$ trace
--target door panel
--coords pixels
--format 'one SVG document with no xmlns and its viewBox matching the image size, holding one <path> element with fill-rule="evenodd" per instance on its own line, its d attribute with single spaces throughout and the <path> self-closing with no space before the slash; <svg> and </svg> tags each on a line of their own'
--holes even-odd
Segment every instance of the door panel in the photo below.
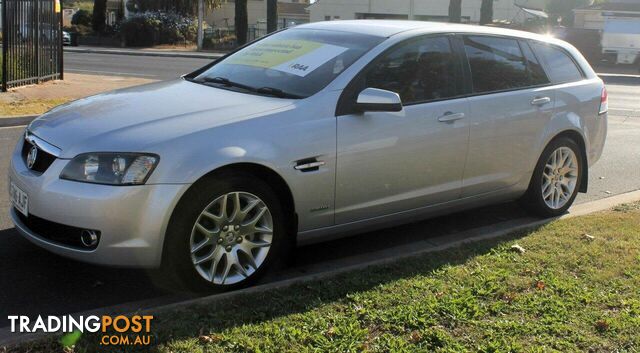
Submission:
<svg viewBox="0 0 640 353">
<path fill-rule="evenodd" d="M 537 143 L 546 123 L 551 119 L 555 97 L 554 90 L 548 87 L 542 88 L 514 91 L 473 97 L 469 98 L 469 103 L 471 114 L 469 118 L 470 130 L 469 151 L 464 178 L 462 197 L 466 197 L 494 191 L 509 187 L 517 183 L 524 177 L 530 174 L 529 168 L 532 154 L 537 153 L 535 149 Z M 534 99 L 549 98 L 549 103 L 532 104 Z"/>
<path fill-rule="evenodd" d="M 461 186 L 470 127 L 465 117 L 469 114 L 467 99 L 455 98 L 463 95 L 462 67 L 461 55 L 452 49 L 451 38 L 445 35 L 437 35 L 414 38 L 398 45 L 382 55 L 358 76 L 346 91 L 348 101 L 356 102 L 357 94 L 367 88 L 376 88 L 395 92 L 399 94 L 405 106 L 401 112 L 375 112 L 359 113 L 355 110 L 337 117 L 336 223 L 341 224 L 396 213 L 456 199 L 460 196 Z"/>
<path fill-rule="evenodd" d="M 470 127 L 465 119 L 442 123 L 437 119 L 449 112 L 468 114 L 466 98 L 448 101 L 409 106 L 399 113 L 376 112 L 338 117 L 338 154 L 336 194 L 336 223 L 340 224 L 380 216 L 453 200 L 459 198 Z"/>
<path fill-rule="evenodd" d="M 549 81 L 542 67 L 526 42 L 507 37 L 470 35 L 464 37 L 464 46 L 469 66 L 475 96 L 469 98 L 469 107 L 471 114 L 469 118 L 470 130 L 469 151 L 463 183 L 462 198 L 500 190 L 514 185 L 531 175 L 530 167 L 532 155 L 536 153 L 536 144 L 543 131 L 545 125 L 552 116 L 555 97 L 554 90 L 548 85 Z"/>
</svg>

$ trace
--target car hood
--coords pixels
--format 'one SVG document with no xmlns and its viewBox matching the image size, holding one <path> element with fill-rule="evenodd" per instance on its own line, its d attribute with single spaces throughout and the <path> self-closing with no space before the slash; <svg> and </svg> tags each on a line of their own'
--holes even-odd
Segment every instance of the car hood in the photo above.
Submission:
<svg viewBox="0 0 640 353">
<path fill-rule="evenodd" d="M 184 135 L 251 118 L 292 105 L 293 100 L 283 99 L 245 94 L 198 84 L 182 80 L 174 80 L 118 90 L 86 98 L 57 107 L 33 121 L 29 126 L 30 132 L 62 150 L 61 158 L 70 158 L 80 153 L 100 151 L 131 151 L 144 152 L 156 144 L 172 140 Z"/>
</svg>

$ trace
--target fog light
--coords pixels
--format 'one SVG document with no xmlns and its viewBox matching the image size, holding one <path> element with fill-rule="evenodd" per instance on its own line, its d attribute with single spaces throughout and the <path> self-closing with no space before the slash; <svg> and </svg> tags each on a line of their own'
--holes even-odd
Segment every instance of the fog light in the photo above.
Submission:
<svg viewBox="0 0 640 353">
<path fill-rule="evenodd" d="M 93 230 L 83 230 L 80 235 L 80 239 L 83 245 L 88 248 L 92 248 L 96 246 L 98 244 L 99 236 L 97 232 Z"/>
</svg>

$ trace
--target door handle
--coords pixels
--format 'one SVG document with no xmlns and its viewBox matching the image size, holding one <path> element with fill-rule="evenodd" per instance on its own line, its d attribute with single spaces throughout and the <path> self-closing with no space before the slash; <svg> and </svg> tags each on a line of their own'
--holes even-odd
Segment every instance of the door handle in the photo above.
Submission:
<svg viewBox="0 0 640 353">
<path fill-rule="evenodd" d="M 551 98 L 547 97 L 535 97 L 531 102 L 532 105 L 538 105 L 538 106 L 550 103 L 551 102 Z"/>
<path fill-rule="evenodd" d="M 456 121 L 465 118 L 465 113 L 460 113 L 446 112 L 445 114 L 439 117 L 438 116 L 438 121 L 441 122 L 447 122 L 447 123 Z"/>
</svg>

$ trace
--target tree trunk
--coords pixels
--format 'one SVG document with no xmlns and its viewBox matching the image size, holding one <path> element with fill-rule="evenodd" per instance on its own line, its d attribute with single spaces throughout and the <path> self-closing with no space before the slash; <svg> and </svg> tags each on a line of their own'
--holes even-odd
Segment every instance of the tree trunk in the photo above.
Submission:
<svg viewBox="0 0 640 353">
<path fill-rule="evenodd" d="M 493 22 L 493 0 L 482 0 L 480 12 L 480 25 L 484 25 L 489 24 Z"/>
<path fill-rule="evenodd" d="M 278 0 L 267 0 L 267 32 L 270 33 L 276 31 L 278 28 Z"/>
<path fill-rule="evenodd" d="M 92 19 L 92 29 L 97 33 L 103 33 L 106 26 L 106 4 L 107 0 L 95 0 L 94 5 Z"/>
<path fill-rule="evenodd" d="M 198 0 L 198 17 L 197 38 L 197 48 L 200 52 L 203 48 L 204 32 L 204 0 Z"/>
<path fill-rule="evenodd" d="M 247 0 L 235 0 L 235 28 L 237 43 L 239 46 L 243 45 L 247 43 L 248 21 L 248 17 Z"/>
<path fill-rule="evenodd" d="M 462 0 L 450 0 L 449 7 L 449 22 L 454 23 L 460 23 L 461 21 L 461 10 Z"/>
</svg>

